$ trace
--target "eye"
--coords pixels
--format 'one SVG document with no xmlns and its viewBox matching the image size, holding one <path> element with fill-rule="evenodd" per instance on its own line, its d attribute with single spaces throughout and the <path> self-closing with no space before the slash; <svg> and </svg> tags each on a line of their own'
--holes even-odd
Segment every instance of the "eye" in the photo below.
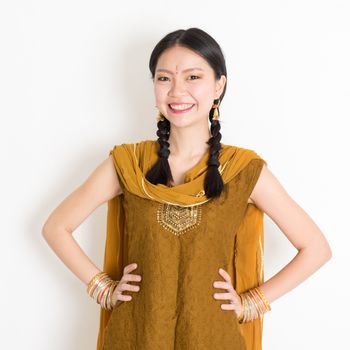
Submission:
<svg viewBox="0 0 350 350">
<path fill-rule="evenodd" d="M 162 82 L 167 81 L 165 80 L 169 78 L 168 77 L 161 76 L 156 79 L 159 81 L 164 81 Z M 193 75 L 188 76 L 191 78 L 195 77 L 194 78 L 196 79 L 189 79 L 192 80 L 196 80 L 200 78 L 199 76 Z"/>
</svg>

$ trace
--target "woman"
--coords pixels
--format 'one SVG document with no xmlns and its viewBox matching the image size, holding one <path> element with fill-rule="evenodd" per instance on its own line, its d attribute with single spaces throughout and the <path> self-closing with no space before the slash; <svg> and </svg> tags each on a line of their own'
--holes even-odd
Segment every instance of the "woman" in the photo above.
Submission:
<svg viewBox="0 0 350 350">
<path fill-rule="evenodd" d="M 219 107 L 225 93 L 227 81 L 225 61 L 220 47 L 212 37 L 198 28 L 170 32 L 154 48 L 149 61 L 158 112 L 158 141 L 146 140 L 131 144 L 116 145 L 110 150 L 108 159 L 102 162 L 84 183 L 64 200 L 52 213 L 43 227 L 43 235 L 54 251 L 87 287 L 87 292 L 101 307 L 98 349 L 237 349 L 261 349 L 263 315 L 271 309 L 271 303 L 298 285 L 331 258 L 331 250 L 322 232 L 302 208 L 291 198 L 268 168 L 266 162 L 255 151 L 221 143 Z M 83 252 L 71 235 L 93 210 L 108 201 L 107 236 L 103 271 L 99 270 Z M 294 259 L 272 278 L 264 283 L 263 262 L 263 216 L 264 212 L 276 223 L 298 251 Z"/>
</svg>

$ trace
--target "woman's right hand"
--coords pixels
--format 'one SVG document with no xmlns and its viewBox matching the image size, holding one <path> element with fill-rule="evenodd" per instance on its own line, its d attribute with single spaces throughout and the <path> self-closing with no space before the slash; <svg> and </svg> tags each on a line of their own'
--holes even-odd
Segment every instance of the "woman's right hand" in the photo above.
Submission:
<svg viewBox="0 0 350 350">
<path fill-rule="evenodd" d="M 137 291 L 137 293 L 140 289 L 140 287 L 141 286 L 128 284 L 129 281 L 140 281 L 142 276 L 138 275 L 129 273 L 137 268 L 137 264 L 133 263 L 128 265 L 124 267 L 122 279 L 119 282 L 113 293 L 112 298 L 112 304 L 115 305 L 118 300 L 123 301 L 130 301 L 133 297 L 129 295 L 124 295 L 121 293 L 125 290 L 132 291 Z"/>
</svg>

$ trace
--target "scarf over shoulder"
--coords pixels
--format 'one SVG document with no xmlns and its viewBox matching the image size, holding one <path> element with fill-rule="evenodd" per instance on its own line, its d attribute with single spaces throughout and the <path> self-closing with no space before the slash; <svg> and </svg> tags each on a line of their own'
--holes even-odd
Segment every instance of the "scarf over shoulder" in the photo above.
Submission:
<svg viewBox="0 0 350 350">
<path fill-rule="evenodd" d="M 136 143 L 115 145 L 109 152 L 113 159 L 118 178 L 123 191 L 128 191 L 138 196 L 159 202 L 182 206 L 194 206 L 209 201 L 204 192 L 204 182 L 210 153 L 205 154 L 199 162 L 185 174 L 185 183 L 171 187 L 160 184 L 155 185 L 149 182 L 145 177 L 148 171 L 158 159 L 157 153 L 159 148 L 158 142 L 154 140 L 145 140 Z M 235 290 L 239 293 L 263 283 L 263 212 L 253 204 L 248 204 L 245 217 L 240 227 L 240 231 L 248 231 L 240 233 L 241 237 L 249 235 L 258 241 L 259 252 L 250 252 L 248 244 L 241 242 L 242 249 L 246 247 L 248 254 L 242 253 L 236 262 L 237 280 Z M 123 245 L 124 221 L 123 194 L 108 200 L 107 225 L 103 271 L 115 280 L 120 280 L 123 274 L 123 261 L 126 253 Z M 231 180 L 254 159 L 258 159 L 267 164 L 255 151 L 235 146 L 227 145 L 221 143 L 222 147 L 219 154 L 219 171 L 225 184 Z M 245 336 L 248 345 L 255 343 L 254 337 L 260 337 L 262 329 L 262 320 L 258 319 L 241 325 L 241 329 Z M 97 344 L 97 350 L 102 350 L 104 331 L 112 311 L 101 308 L 99 330 Z M 259 259 L 255 259 L 258 253 Z"/>
</svg>

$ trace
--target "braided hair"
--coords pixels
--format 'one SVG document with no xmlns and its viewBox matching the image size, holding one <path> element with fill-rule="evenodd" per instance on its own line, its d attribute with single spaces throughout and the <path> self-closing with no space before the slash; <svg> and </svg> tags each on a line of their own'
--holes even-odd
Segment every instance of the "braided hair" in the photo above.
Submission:
<svg viewBox="0 0 350 350">
<path fill-rule="evenodd" d="M 186 30 L 180 29 L 168 34 L 157 44 L 152 52 L 149 63 L 149 67 L 152 75 L 152 79 L 154 79 L 157 62 L 162 52 L 168 48 L 176 46 L 181 46 L 186 47 L 198 53 L 205 59 L 214 70 L 216 79 L 219 79 L 223 75 L 227 76 L 224 56 L 218 43 L 208 34 L 204 31 L 198 28 L 190 28 Z M 214 111 L 212 107 L 209 113 L 209 120 L 211 124 L 210 130 L 212 135 L 206 143 L 210 146 L 209 149 L 208 169 L 205 177 L 204 188 L 207 198 L 214 198 L 219 197 L 224 188 L 224 184 L 219 169 L 219 153 L 221 149 L 221 144 L 220 121 L 213 119 Z M 168 140 L 170 135 L 170 121 L 163 115 L 163 120 L 159 120 L 157 124 L 158 130 L 157 129 L 158 142 L 160 146 L 158 152 L 159 157 L 157 161 L 146 174 L 146 179 L 154 184 L 161 184 L 168 185 L 169 181 L 173 181 L 168 159 L 170 153 Z M 213 101 L 218 106 L 225 93 L 227 84 L 225 84 L 223 92 L 219 98 Z"/>
<path fill-rule="evenodd" d="M 173 179 L 168 161 L 168 157 L 170 153 L 169 147 L 170 145 L 168 141 L 170 133 L 170 123 L 164 116 L 164 120 L 159 120 L 157 124 L 158 130 L 157 129 L 158 142 L 160 146 L 158 153 L 159 158 L 152 168 L 148 171 L 146 175 L 146 179 L 155 184 L 160 183 L 168 186 L 169 181 L 173 181 Z"/>
<path fill-rule="evenodd" d="M 209 113 L 209 118 L 211 125 L 210 129 L 212 137 L 207 142 L 210 146 L 209 153 L 210 151 L 210 156 L 208 162 L 208 170 L 206 174 L 204 185 L 204 189 L 207 197 L 212 198 L 219 197 L 223 189 L 224 185 L 223 181 L 218 168 L 220 166 L 219 159 L 219 153 L 221 149 L 221 140 L 222 136 L 220 132 L 221 126 L 219 120 L 213 120 L 214 107 L 213 109 L 212 107 Z M 215 104 L 219 104 L 219 99 L 215 100 Z M 219 107 L 218 112 L 219 114 Z"/>
</svg>

